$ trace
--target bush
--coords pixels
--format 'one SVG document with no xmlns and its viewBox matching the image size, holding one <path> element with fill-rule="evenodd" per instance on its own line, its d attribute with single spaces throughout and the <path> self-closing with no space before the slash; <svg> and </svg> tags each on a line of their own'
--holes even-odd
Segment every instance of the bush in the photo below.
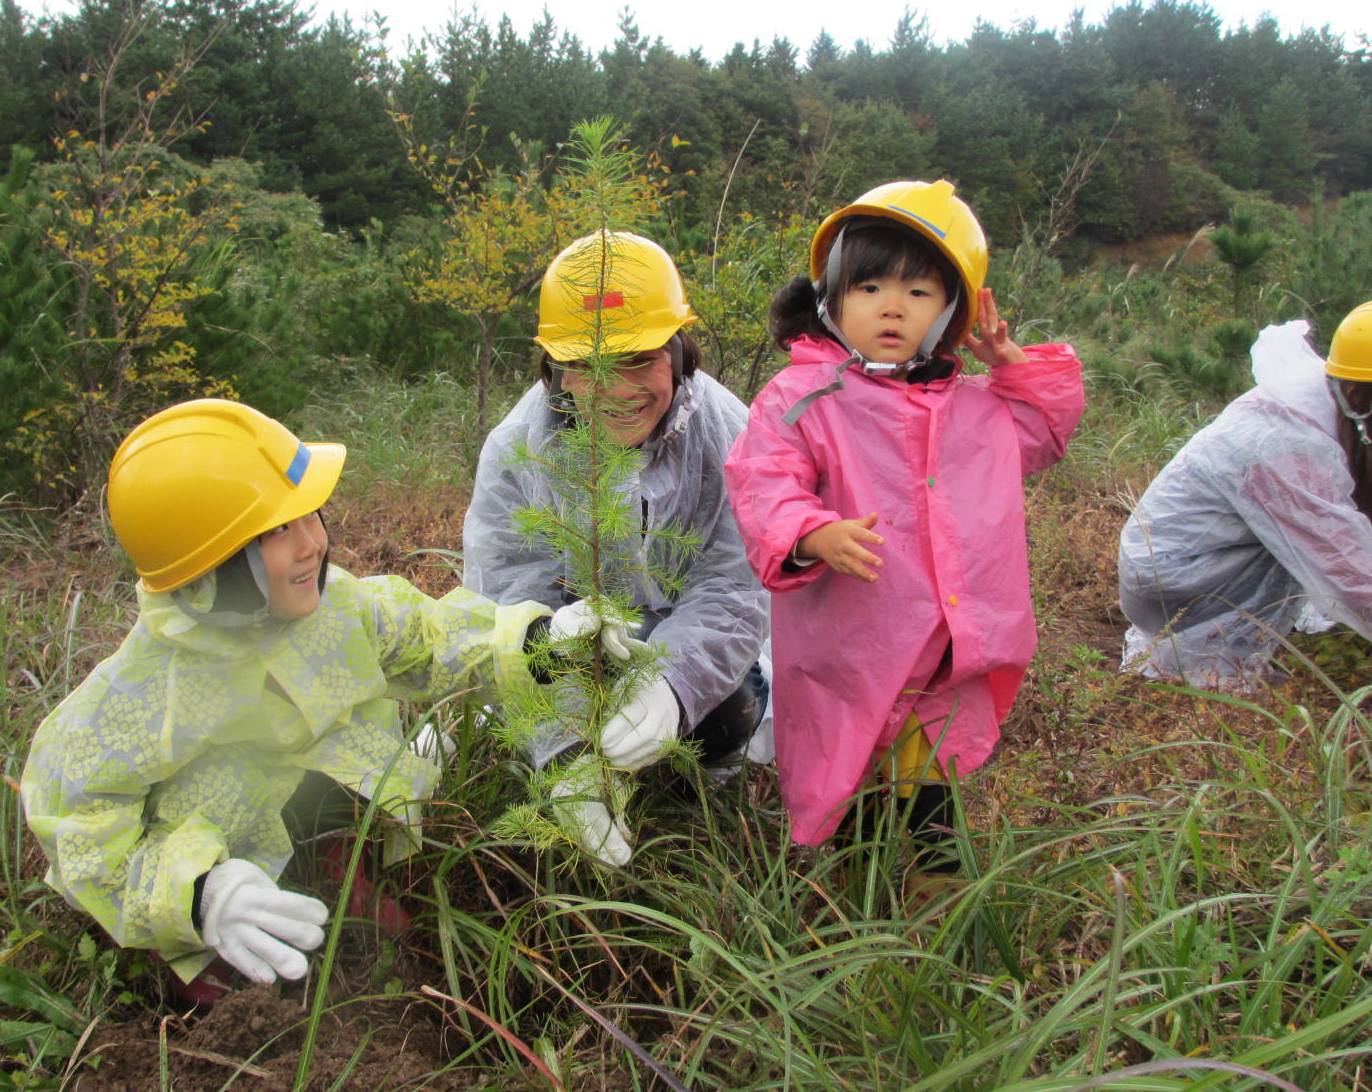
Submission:
<svg viewBox="0 0 1372 1092">
<path fill-rule="evenodd" d="M 32 490 L 40 481 L 29 448 L 15 441 L 22 425 L 64 395 L 61 382 L 51 362 L 60 359 L 68 340 L 61 317 L 71 306 L 72 283 L 42 247 L 51 217 L 41 201 L 41 188 L 33 179 L 33 152 L 15 147 L 7 176 L 0 180 L 0 388 L 6 392 L 0 406 L 0 494 Z"/>
</svg>

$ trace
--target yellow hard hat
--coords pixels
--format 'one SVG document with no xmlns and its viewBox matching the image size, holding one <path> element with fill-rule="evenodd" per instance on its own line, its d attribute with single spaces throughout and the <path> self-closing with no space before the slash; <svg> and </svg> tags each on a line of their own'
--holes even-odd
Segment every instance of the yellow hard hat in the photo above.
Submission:
<svg viewBox="0 0 1372 1092">
<path fill-rule="evenodd" d="M 1336 378 L 1357 381 L 1372 381 L 1372 300 L 1358 306 L 1345 317 L 1339 325 L 1334 335 L 1326 365 L 1327 374 Z"/>
<path fill-rule="evenodd" d="M 977 314 L 977 293 L 984 284 L 988 267 L 988 246 L 981 226 L 968 205 L 955 195 L 954 186 L 945 179 L 930 183 L 919 181 L 898 181 L 879 186 L 862 195 L 853 203 L 833 213 L 822 222 L 812 241 L 810 255 L 810 273 L 812 281 L 818 282 L 825 273 L 828 255 L 835 237 L 847 221 L 859 217 L 875 217 L 891 219 L 923 236 L 948 258 L 960 276 L 966 306 L 960 310 L 964 321 L 947 332 L 953 343 L 960 342 L 972 328 Z"/>
<path fill-rule="evenodd" d="M 698 320 L 688 303 L 680 276 L 668 253 L 651 240 L 626 232 L 600 232 L 574 241 L 552 260 L 544 276 L 540 292 L 537 342 L 555 362 L 582 360 L 592 354 L 600 321 L 600 352 L 631 354 L 662 347 L 679 329 Z"/>
<path fill-rule="evenodd" d="M 115 534 L 132 559 L 144 586 L 154 593 L 173 590 L 216 568 L 258 535 L 319 509 L 334 490 L 347 452 L 341 444 L 304 444 L 281 423 L 247 406 L 220 399 L 201 399 L 175 405 L 145 420 L 126 437 L 114 455 L 109 472 L 108 503 Z"/>
</svg>

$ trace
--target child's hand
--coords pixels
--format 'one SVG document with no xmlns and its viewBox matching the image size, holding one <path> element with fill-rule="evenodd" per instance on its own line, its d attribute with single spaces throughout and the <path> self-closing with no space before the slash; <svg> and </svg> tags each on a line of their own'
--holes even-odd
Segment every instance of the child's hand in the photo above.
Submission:
<svg viewBox="0 0 1372 1092">
<path fill-rule="evenodd" d="M 834 521 L 809 533 L 799 540 L 796 551 L 800 558 L 820 558 L 836 571 L 869 582 L 876 582 L 878 575 L 873 569 L 882 568 L 885 562 L 862 544 L 884 545 L 884 538 L 872 531 L 878 519 L 878 513 L 874 512 L 862 519 Z"/>
<path fill-rule="evenodd" d="M 977 329 L 980 337 L 967 334 L 966 345 L 976 358 L 990 367 L 995 368 L 1006 364 L 1026 362 L 1028 358 L 1024 352 L 1009 336 L 1008 323 L 1000 319 L 991 288 L 985 287 L 979 291 Z"/>
</svg>

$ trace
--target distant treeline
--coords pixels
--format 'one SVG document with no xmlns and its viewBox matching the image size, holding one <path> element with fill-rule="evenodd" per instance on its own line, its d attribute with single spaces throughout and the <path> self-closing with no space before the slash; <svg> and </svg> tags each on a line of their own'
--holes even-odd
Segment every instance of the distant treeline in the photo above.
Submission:
<svg viewBox="0 0 1372 1092">
<path fill-rule="evenodd" d="M 436 146 L 468 130 L 480 141 L 482 171 L 516 167 L 531 149 L 552 150 L 578 119 L 609 112 L 627 124 L 629 139 L 669 168 L 680 196 L 672 226 L 677 246 L 698 246 L 709 238 L 726 184 L 729 212 L 818 214 L 883 179 L 943 175 L 956 180 L 1000 243 L 1012 242 L 1027 224 L 1087 244 L 1189 229 L 1224 215 L 1239 191 L 1262 191 L 1280 202 L 1305 202 L 1318 187 L 1331 196 L 1372 187 L 1372 64 L 1366 44 L 1311 30 L 1287 37 L 1270 18 L 1228 33 L 1206 5 L 1164 0 L 1118 6 L 1098 24 L 1076 19 L 1061 31 L 981 25 L 963 42 L 940 47 L 919 18 L 906 14 L 884 45 L 859 44 L 847 53 L 823 34 L 805 49 L 784 39 L 735 47 L 718 65 L 644 38 L 626 16 L 614 46 L 596 55 L 546 17 L 523 37 L 505 18 L 494 29 L 471 16 L 434 31 L 423 49 L 397 56 L 376 28 L 335 21 L 312 28 L 302 7 L 286 0 L 88 0 L 75 15 L 32 21 L 10 0 L 0 1 L 0 155 L 17 143 L 53 157 L 52 139 L 89 115 L 100 81 L 80 77 L 109 48 L 133 9 L 151 20 L 121 60 L 117 94 L 136 95 L 189 52 L 202 54 L 174 91 L 177 103 L 209 124 L 177 149 L 192 162 L 239 156 L 259 164 L 263 187 L 313 196 L 330 224 L 355 230 L 428 209 L 434 194 L 405 159 L 391 113 L 409 114 L 417 135 Z"/>
</svg>

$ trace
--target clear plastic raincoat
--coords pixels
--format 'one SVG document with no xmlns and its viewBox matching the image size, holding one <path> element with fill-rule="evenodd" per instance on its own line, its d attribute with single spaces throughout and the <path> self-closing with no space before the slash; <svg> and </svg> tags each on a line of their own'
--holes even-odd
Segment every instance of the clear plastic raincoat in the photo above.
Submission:
<svg viewBox="0 0 1372 1092">
<path fill-rule="evenodd" d="M 945 769 L 955 757 L 958 774 L 969 774 L 989 757 L 1037 642 L 1029 592 L 1022 478 L 1059 460 L 1084 407 L 1080 362 L 1067 344 L 1027 347 L 1029 362 L 998 367 L 989 377 L 959 374 L 923 386 L 843 368 L 848 353 L 832 341 L 802 337 L 791 345 L 792 363 L 770 382 L 751 407 L 749 424 L 725 464 L 730 496 L 754 568 L 773 595 L 774 730 L 781 789 L 797 843 L 817 844 L 834 832 L 849 799 L 871 772 L 873 759 L 892 744 L 912 711 L 918 715 Z M 785 564 L 796 541 L 833 520 L 857 518 L 879 511 L 884 567 L 874 584 L 833 572 L 822 562 L 792 572 Z"/>
<path fill-rule="evenodd" d="M 1241 687 L 1265 670 L 1279 639 L 1300 622 L 1303 629 L 1324 628 L 1309 621 L 1317 612 L 1372 637 L 1372 524 L 1354 505 L 1347 457 L 1337 438 L 1338 409 L 1325 381 L 1324 363 L 1307 343 L 1308 323 L 1294 322 L 1265 328 L 1251 350 L 1256 387 L 1232 402 L 1212 423 L 1194 435 L 1150 484 L 1122 531 L 1119 558 L 1120 606 L 1133 625 L 1126 636 L 1124 665 L 1154 677 L 1183 679 L 1194 684 Z"/>
<path fill-rule="evenodd" d="M 28 822 L 50 860 L 48 881 L 74 905 L 90 913 L 121 946 L 155 948 L 188 980 L 213 959 L 191 921 L 195 880 L 228 857 L 246 858 L 277 878 L 294 852 L 281 812 L 307 771 L 315 770 L 366 797 L 375 793 L 381 772 L 400 749 L 380 802 L 389 813 L 413 825 L 419 817 L 414 802 L 428 797 L 439 773 L 435 764 L 403 748 L 398 698 L 431 699 L 465 688 L 531 684 L 522 653 L 527 625 L 547 610 L 533 603 L 501 608 L 460 588 L 436 602 L 399 577 L 358 578 L 332 567 L 318 610 L 302 619 L 225 628 L 209 613 L 216 589 L 213 572 L 179 593 L 150 593 L 139 587 L 140 617 L 119 648 L 47 717 L 36 731 L 21 784 Z"/>
<path fill-rule="evenodd" d="M 664 672 L 692 727 L 739 687 L 747 671 L 758 659 L 768 630 L 768 596 L 752 574 L 726 497 L 722 469 L 728 449 L 746 421 L 747 411 L 734 395 L 702 371 L 682 379 L 658 429 L 641 447 L 643 460 L 637 475 L 625 485 L 638 495 L 645 543 L 652 544 L 652 531 L 669 526 L 697 533 L 703 545 L 685 563 L 685 586 L 675 598 L 651 581 L 637 580 L 633 595 L 655 642 L 664 643 L 670 656 Z M 529 599 L 555 607 L 571 601 L 564 584 L 568 572 L 563 557 L 519 534 L 512 513 L 525 506 L 563 508 L 548 478 L 532 462 L 514 457 L 521 444 L 535 456 L 557 441 L 567 414 L 550 406 L 546 387 L 537 383 L 488 436 L 482 452 L 463 532 L 465 587 L 504 604 Z M 653 562 L 680 571 L 681 561 L 654 553 Z"/>
</svg>

